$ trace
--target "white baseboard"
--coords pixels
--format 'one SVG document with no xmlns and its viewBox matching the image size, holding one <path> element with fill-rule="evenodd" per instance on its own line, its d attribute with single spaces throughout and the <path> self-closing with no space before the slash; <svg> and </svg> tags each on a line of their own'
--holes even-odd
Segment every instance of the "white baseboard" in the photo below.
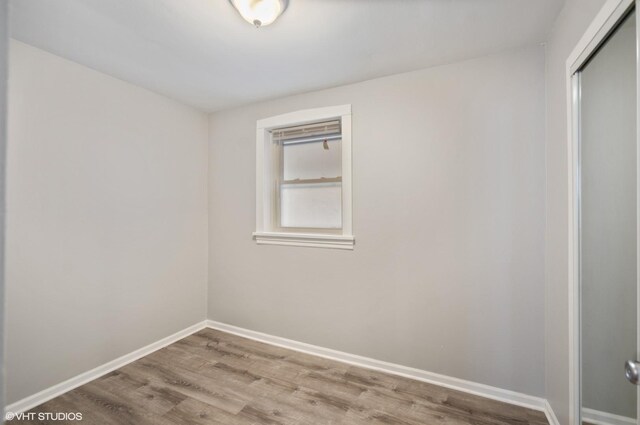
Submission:
<svg viewBox="0 0 640 425">
<path fill-rule="evenodd" d="M 605 412 L 587 408 L 582 408 L 582 420 L 594 425 L 638 425 L 636 419 L 631 418 L 613 414 Z"/>
<path fill-rule="evenodd" d="M 545 407 L 544 411 L 548 421 L 550 425 L 560 425 L 560 423 L 551 406 L 547 400 L 545 400 Z"/>
<path fill-rule="evenodd" d="M 214 321 L 208 319 L 207 326 L 214 329 L 266 343 L 272 345 L 297 351 L 357 366 L 405 377 L 484 397 L 544 412 L 552 425 L 557 424 L 557 419 L 553 422 L 549 419 L 550 415 L 555 418 L 553 412 L 545 399 L 470 381 L 460 379 L 374 359 L 330 349 L 258 332 Z"/>
<path fill-rule="evenodd" d="M 5 412 L 21 413 L 31 409 L 43 403 L 102 376 L 156 351 L 206 327 L 206 322 L 203 321 L 153 343 L 118 358 L 46 389 L 6 406 Z"/>
</svg>

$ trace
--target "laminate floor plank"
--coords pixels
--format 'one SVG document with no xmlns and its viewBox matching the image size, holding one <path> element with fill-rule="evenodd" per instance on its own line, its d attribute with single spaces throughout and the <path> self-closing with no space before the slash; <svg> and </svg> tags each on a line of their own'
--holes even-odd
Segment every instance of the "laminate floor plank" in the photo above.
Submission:
<svg viewBox="0 0 640 425">
<path fill-rule="evenodd" d="M 29 412 L 82 412 L 84 421 L 71 423 L 110 425 L 206 425 L 430 425 L 548 425 L 544 413 L 414 380 L 277 347 L 212 329 L 205 329 L 34 408 Z M 26 424 L 60 424 L 64 421 L 40 421 L 36 420 L 15 422 Z"/>
<path fill-rule="evenodd" d="M 195 399 L 190 398 L 178 404 L 175 408 L 164 414 L 163 418 L 174 424 L 179 425 L 244 425 L 248 423 L 242 419 L 237 415 L 232 414 L 208 404 Z"/>
<path fill-rule="evenodd" d="M 192 371 L 196 371 L 204 366 L 217 363 L 210 358 L 207 358 L 203 356 L 190 353 L 189 350 L 178 347 L 168 346 L 148 355 L 146 359 L 154 360 L 158 362 L 173 365 L 177 365 Z"/>
<path fill-rule="evenodd" d="M 166 387 L 184 395 L 212 405 L 233 414 L 237 414 L 246 404 L 247 398 L 230 387 L 228 383 L 211 380 L 198 373 L 183 369 L 176 365 L 168 365 L 144 358 L 126 366 L 120 370 L 133 375 L 148 379 L 153 385 L 160 387 Z"/>
<path fill-rule="evenodd" d="M 144 405 L 139 404 L 136 397 L 127 396 L 126 394 L 110 392 L 102 388 L 94 381 L 69 392 L 62 397 L 67 397 L 67 403 L 74 406 L 73 412 L 82 412 L 83 421 L 74 423 L 83 423 L 111 425 L 111 424 L 130 425 L 168 425 L 168 423 L 152 411 L 146 409 Z"/>
</svg>

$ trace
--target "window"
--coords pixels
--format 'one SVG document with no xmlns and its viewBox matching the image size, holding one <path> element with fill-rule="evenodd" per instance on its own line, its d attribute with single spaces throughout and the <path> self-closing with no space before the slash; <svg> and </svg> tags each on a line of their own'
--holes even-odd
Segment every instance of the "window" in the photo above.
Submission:
<svg viewBox="0 0 640 425">
<path fill-rule="evenodd" d="M 256 230 L 254 236 L 258 244 L 290 245 L 346 249 L 353 249 L 354 241 L 351 218 L 351 105 L 300 111 L 257 121 L 257 195 Z"/>
<path fill-rule="evenodd" d="M 272 130 L 272 141 L 280 151 L 279 178 L 276 186 L 279 209 L 277 216 L 280 228 L 295 229 L 338 230 L 342 228 L 342 182 L 341 125 L 340 120 L 330 121 Z"/>
</svg>

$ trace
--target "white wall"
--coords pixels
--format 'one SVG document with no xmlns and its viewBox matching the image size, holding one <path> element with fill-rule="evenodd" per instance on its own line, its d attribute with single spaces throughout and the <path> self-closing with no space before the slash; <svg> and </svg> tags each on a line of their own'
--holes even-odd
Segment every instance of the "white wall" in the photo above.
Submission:
<svg viewBox="0 0 640 425">
<path fill-rule="evenodd" d="M 546 396 L 562 424 L 569 424 L 569 382 L 568 273 L 568 249 L 567 140 L 567 116 L 565 72 L 565 66 L 567 58 L 606 0 L 567 0 L 565 5 L 555 24 L 547 45 L 547 102 L 546 173 L 547 186 L 546 195 L 546 211 L 545 262 L 546 266 L 545 291 L 545 329 L 545 366 Z"/>
<path fill-rule="evenodd" d="M 9 42 L 8 27 L 8 2 L 4 1 L 0 3 L 0 412 L 4 412 L 5 388 L 5 366 L 4 368 L 5 330 L 4 326 L 5 318 L 5 291 L 4 268 L 5 224 L 5 171 L 6 141 L 7 89 L 8 53 Z"/>
<path fill-rule="evenodd" d="M 155 94 L 20 43 L 11 42 L 9 104 L 7 275 L 7 399 L 10 403 L 167 336 L 205 318 L 207 263 L 207 115 Z"/>
<path fill-rule="evenodd" d="M 210 197 L 209 318 L 263 332 L 543 397 L 544 393 L 544 48 L 533 47 L 498 55 L 243 107 L 213 114 L 210 120 L 209 193 Z M 301 109 L 352 103 L 353 107 L 353 175 L 355 248 L 354 252 L 294 247 L 257 246 L 250 236 L 255 227 L 255 120 Z"/>
</svg>

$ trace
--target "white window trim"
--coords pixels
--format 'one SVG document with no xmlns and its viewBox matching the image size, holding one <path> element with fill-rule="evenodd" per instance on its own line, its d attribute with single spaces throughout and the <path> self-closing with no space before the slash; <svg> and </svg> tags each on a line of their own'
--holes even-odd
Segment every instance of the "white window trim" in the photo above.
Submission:
<svg viewBox="0 0 640 425">
<path fill-rule="evenodd" d="M 331 248 L 352 250 L 355 242 L 352 227 L 352 151 L 351 128 L 351 105 L 341 105 L 337 106 L 303 110 L 268 118 L 257 121 L 256 144 L 256 230 L 253 234 L 257 244 Z M 273 216 L 272 197 L 270 184 L 272 180 L 270 175 L 272 171 L 270 167 L 266 166 L 266 162 L 271 162 L 271 139 L 269 133 L 271 129 L 288 126 L 305 124 L 338 118 L 342 120 L 342 232 L 338 234 L 312 233 L 276 232 L 272 231 Z"/>
</svg>

